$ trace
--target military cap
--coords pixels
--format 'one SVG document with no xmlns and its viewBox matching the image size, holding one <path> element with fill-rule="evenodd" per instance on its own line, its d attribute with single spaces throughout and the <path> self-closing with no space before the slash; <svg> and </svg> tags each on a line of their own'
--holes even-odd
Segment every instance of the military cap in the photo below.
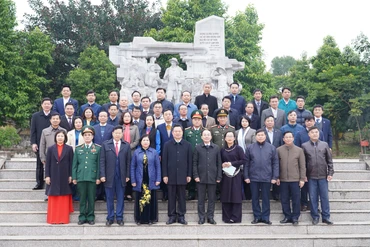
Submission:
<svg viewBox="0 0 370 247">
<path fill-rule="evenodd" d="M 203 113 L 199 110 L 194 110 L 191 114 L 191 118 L 193 119 L 194 118 L 198 118 L 202 119 L 203 117 Z"/>
<path fill-rule="evenodd" d="M 224 109 L 219 109 L 216 114 L 218 118 L 219 117 L 228 116 L 228 111 Z"/>
<path fill-rule="evenodd" d="M 95 135 L 95 131 L 94 127 L 86 125 L 86 126 L 83 127 L 81 131 L 82 131 L 82 135 L 85 133 L 93 133 L 91 134 Z"/>
</svg>

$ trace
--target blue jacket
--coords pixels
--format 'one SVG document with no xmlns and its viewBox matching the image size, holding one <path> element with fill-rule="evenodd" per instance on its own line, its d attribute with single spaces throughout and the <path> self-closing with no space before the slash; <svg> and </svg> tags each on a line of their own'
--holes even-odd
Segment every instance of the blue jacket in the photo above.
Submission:
<svg viewBox="0 0 370 247">
<path fill-rule="evenodd" d="M 95 133 L 94 137 L 94 141 L 93 142 L 97 144 L 102 145 L 103 142 L 108 140 L 112 139 L 112 133 L 114 128 L 112 125 L 108 124 L 106 124 L 104 134 L 102 138 L 101 132 L 101 128 L 100 124 L 96 124 L 95 126 L 94 124 Z"/>
<path fill-rule="evenodd" d="M 323 137 L 324 141 L 328 143 L 330 149 L 331 147 L 332 149 L 332 142 L 333 138 L 331 124 L 330 120 L 326 119 L 327 118 L 322 118 L 322 127 Z"/>
<path fill-rule="evenodd" d="M 170 132 L 170 136 L 168 136 L 166 127 L 166 123 L 164 123 L 157 126 L 157 130 L 159 131 L 160 137 L 160 144 L 161 156 L 163 153 L 164 144 L 168 141 L 172 139 L 173 139 L 172 130 Z M 173 126 L 173 123 L 172 124 Z"/>
<path fill-rule="evenodd" d="M 279 161 L 276 149 L 275 147 L 267 142 L 261 143 L 256 142 L 247 146 L 246 151 L 246 159 L 247 159 L 244 170 L 244 179 L 249 179 L 253 182 L 271 182 L 272 179 L 276 180 L 279 176 Z"/>
<path fill-rule="evenodd" d="M 61 116 L 65 115 L 65 108 L 63 98 L 59 98 L 55 100 L 53 106 L 52 111 L 54 111 L 58 112 Z M 72 98 L 70 98 L 68 102 L 73 104 L 75 112 L 74 111 L 74 115 L 77 115 L 78 105 L 78 101 Z"/>
<path fill-rule="evenodd" d="M 245 111 L 246 101 L 244 97 L 238 94 L 235 97 L 235 102 L 234 99 L 234 95 L 232 94 L 228 95 L 231 97 L 231 104 L 230 108 L 232 108 L 237 110 L 237 115 L 239 116 L 245 114 Z"/>
<path fill-rule="evenodd" d="M 308 131 L 305 127 L 305 129 L 299 132 L 295 135 L 294 136 L 294 144 L 299 147 L 301 147 L 303 143 L 304 143 L 310 140 L 310 137 L 308 135 Z M 320 129 L 319 132 L 319 139 L 320 141 L 324 141 L 324 136 L 322 131 Z"/>
<path fill-rule="evenodd" d="M 189 103 L 187 107 L 188 109 L 187 114 L 187 118 L 190 119 L 191 119 L 191 114 L 193 111 L 198 109 L 197 106 L 191 103 Z M 173 117 L 175 118 L 179 118 L 180 116 L 178 107 L 183 104 L 182 102 L 180 103 L 175 104 L 174 109 Z"/>
<path fill-rule="evenodd" d="M 292 125 L 288 123 L 289 124 L 287 124 L 283 126 L 282 126 L 280 130 L 281 130 L 282 136 L 284 136 L 284 133 L 288 131 L 291 131 L 295 137 L 298 133 L 299 132 L 305 130 L 305 129 L 302 125 L 298 124 Z"/>
<path fill-rule="evenodd" d="M 102 109 L 101 105 L 98 104 L 94 102 L 92 105 L 91 105 L 87 103 L 81 106 L 80 110 L 80 114 L 82 117 L 83 112 L 87 107 L 91 107 L 93 111 L 95 116 L 98 117 L 100 112 Z"/>
<path fill-rule="evenodd" d="M 146 152 L 148 161 L 149 186 L 149 190 L 156 190 L 160 187 L 154 184 L 161 181 L 161 170 L 159 158 L 158 154 L 154 148 L 148 148 Z M 142 148 L 138 148 L 134 153 L 131 163 L 131 183 L 136 183 L 136 186 L 132 188 L 135 191 L 141 192 L 142 187 L 143 175 L 143 161 L 144 151 Z"/>
</svg>

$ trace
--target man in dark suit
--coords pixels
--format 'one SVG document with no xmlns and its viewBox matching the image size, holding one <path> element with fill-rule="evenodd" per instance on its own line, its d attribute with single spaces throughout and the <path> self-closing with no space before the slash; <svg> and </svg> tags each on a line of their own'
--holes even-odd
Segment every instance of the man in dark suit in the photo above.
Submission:
<svg viewBox="0 0 370 247">
<path fill-rule="evenodd" d="M 256 89 L 253 91 L 253 95 L 254 99 L 252 102 L 254 107 L 254 114 L 259 116 L 260 117 L 261 117 L 263 110 L 268 109 L 269 105 L 268 103 L 262 100 L 262 90 L 260 89 Z M 264 121 L 262 118 L 261 121 Z"/>
<path fill-rule="evenodd" d="M 36 181 L 37 183 L 33 189 L 38 190 L 43 189 L 44 183 L 44 166 L 41 161 L 39 151 L 41 136 L 43 129 L 44 129 L 50 126 L 50 120 L 52 104 L 52 100 L 49 98 L 44 98 L 41 104 L 42 110 L 33 114 L 31 120 L 31 141 L 32 149 L 36 154 L 37 159 L 36 172 Z"/>
<path fill-rule="evenodd" d="M 165 122 L 162 124 L 158 125 L 157 129 L 159 132 L 160 136 L 161 154 L 163 154 L 164 144 L 168 141 L 173 139 L 172 131 L 173 123 L 173 115 L 170 109 L 168 109 L 163 113 L 163 117 Z M 162 191 L 163 194 L 162 201 L 166 201 L 168 198 L 168 194 L 167 185 L 163 182 L 161 182 L 160 187 Z"/>
<path fill-rule="evenodd" d="M 209 112 L 209 108 L 207 104 L 202 104 L 200 110 L 202 111 L 203 115 L 202 123 L 204 127 L 210 130 L 213 125 L 216 125 L 216 122 L 214 118 L 210 116 L 208 116 Z"/>
<path fill-rule="evenodd" d="M 266 142 L 270 143 L 271 144 L 277 148 L 284 144 L 282 134 L 280 130 L 275 128 L 274 126 L 275 122 L 274 118 L 271 114 L 270 116 L 267 116 L 264 122 L 265 128 L 264 128 L 266 136 Z M 279 188 L 280 187 L 273 183 L 272 196 L 274 200 L 279 200 L 280 193 Z"/>
<path fill-rule="evenodd" d="M 132 110 L 132 115 L 133 119 L 132 120 L 134 125 L 138 126 L 139 132 L 141 137 L 145 124 L 145 121 L 140 119 L 141 114 L 141 110 L 140 107 L 136 106 L 134 106 Z"/>
<path fill-rule="evenodd" d="M 166 224 L 172 224 L 176 222 L 176 217 L 178 223 L 186 225 L 187 221 L 185 220 L 186 206 L 186 184 L 190 182 L 192 175 L 192 148 L 190 143 L 183 139 L 183 130 L 181 125 L 175 125 L 172 130 L 172 132 L 174 139 L 169 141 L 164 144 L 162 159 L 162 169 L 163 181 L 168 187 L 168 214 L 169 218 Z M 176 201 L 178 201 L 178 211 L 176 211 Z"/>
<path fill-rule="evenodd" d="M 198 215 L 199 219 L 198 224 L 205 224 L 205 198 L 207 193 L 208 199 L 207 222 L 211 224 L 216 224 L 216 221 L 214 219 L 214 212 L 216 197 L 216 184 L 221 182 L 222 176 L 222 163 L 220 153 L 220 148 L 215 144 L 211 142 L 212 136 L 210 131 L 206 129 L 202 133 L 201 140 L 202 138 L 203 142 L 195 147 L 193 158 L 193 177 L 197 184 L 198 198 Z"/>
<path fill-rule="evenodd" d="M 269 116 L 273 116 L 275 120 L 274 128 L 279 129 L 286 124 L 286 116 L 284 111 L 278 108 L 278 96 L 275 95 L 271 96 L 269 101 L 270 103 L 270 108 L 263 110 L 261 117 L 261 122 L 264 123 L 266 117 Z"/>
<path fill-rule="evenodd" d="M 74 128 L 73 126 L 73 122 L 75 118 L 74 114 L 75 112 L 74 106 L 72 102 L 67 102 L 65 106 L 65 115 L 62 115 L 60 121 L 61 119 L 60 126 L 61 127 L 63 128 L 68 132 Z"/>
<path fill-rule="evenodd" d="M 136 91 L 133 91 L 131 95 L 131 100 L 132 98 L 133 103 L 128 106 L 129 110 L 132 111 L 133 111 L 134 107 L 139 107 L 140 110 L 142 110 L 142 107 L 140 102 L 141 100 L 141 94 L 140 92 L 135 90 Z"/>
<path fill-rule="evenodd" d="M 115 126 L 119 125 L 121 114 L 119 113 L 118 106 L 119 105 L 111 104 L 108 109 L 109 114 L 107 123 L 113 126 Z"/>
<path fill-rule="evenodd" d="M 107 217 L 106 226 L 110 226 L 113 224 L 115 216 L 118 225 L 123 226 L 124 224 L 123 218 L 124 206 L 124 197 L 126 184 L 129 180 L 131 156 L 131 152 L 130 145 L 126 142 L 122 140 L 123 133 L 122 126 L 119 125 L 114 127 L 112 134 L 113 138 L 103 143 L 100 156 L 100 178 L 104 185 L 105 189 L 108 213 Z M 114 211 L 114 199 L 115 195 L 117 200 L 116 213 Z"/>
<path fill-rule="evenodd" d="M 61 98 L 56 99 L 54 103 L 53 108 L 52 110 L 58 112 L 62 117 L 65 113 L 65 104 L 69 102 L 73 104 L 75 112 L 74 111 L 74 115 L 77 115 L 78 105 L 78 101 L 72 98 L 70 98 L 71 93 L 71 89 L 69 85 L 64 85 L 63 84 L 61 93 L 63 97 Z"/>
<path fill-rule="evenodd" d="M 322 105 L 315 105 L 313 109 L 313 113 L 315 118 L 315 126 L 319 128 L 323 133 L 324 139 L 324 141 L 328 143 L 330 149 L 332 149 L 332 142 L 333 138 L 331 124 L 330 120 L 327 119 L 322 117 L 324 110 Z"/>
<path fill-rule="evenodd" d="M 231 92 L 230 97 L 231 101 L 231 105 L 230 107 L 238 111 L 238 116 L 245 114 L 245 110 L 246 102 L 244 98 L 244 97 L 239 94 L 239 83 L 235 82 L 233 82 L 230 86 L 230 90 Z"/>
<path fill-rule="evenodd" d="M 206 82 L 203 86 L 203 94 L 201 95 L 196 96 L 194 105 L 195 104 L 199 110 L 201 108 L 203 104 L 207 104 L 209 109 L 209 112 L 213 113 L 217 108 L 218 110 L 218 105 L 217 98 L 214 96 L 210 95 L 210 93 L 212 89 L 212 85 L 210 82 Z"/>
<path fill-rule="evenodd" d="M 101 145 L 106 141 L 111 139 L 112 137 L 112 133 L 114 128 L 115 127 L 107 123 L 108 117 L 108 113 L 104 111 L 100 111 L 98 119 L 99 119 L 99 124 L 94 126 L 93 126 L 95 130 L 94 143 Z"/>
<path fill-rule="evenodd" d="M 109 110 L 109 106 L 113 104 L 117 105 L 117 107 L 119 103 L 118 100 L 118 92 L 114 90 L 111 90 L 109 93 L 109 101 L 111 101 L 102 105 L 102 110 L 106 111 L 107 113 Z"/>
<path fill-rule="evenodd" d="M 188 116 L 188 107 L 184 104 L 182 104 L 178 106 L 179 117 L 174 118 L 173 122 L 176 124 L 180 124 L 183 128 L 185 130 L 187 128 L 192 126 L 192 124 L 191 120 Z"/>
<path fill-rule="evenodd" d="M 87 103 L 81 106 L 80 111 L 80 113 L 81 117 L 84 111 L 87 107 L 91 107 L 93 110 L 95 116 L 98 116 L 102 108 L 101 105 L 100 105 L 95 102 L 96 98 L 96 95 L 94 91 L 92 90 L 88 90 L 86 94 Z"/>
<path fill-rule="evenodd" d="M 234 129 L 237 130 L 240 128 L 239 124 L 240 120 L 238 111 L 235 109 L 231 108 L 231 100 L 230 96 L 224 96 L 222 100 L 222 107 L 218 109 L 215 110 L 212 117 L 216 119 L 216 124 L 219 124 L 217 118 L 217 114 L 221 108 L 228 111 L 227 121 L 227 125 L 228 124 L 232 126 L 236 128 Z"/>
<path fill-rule="evenodd" d="M 152 109 L 150 108 L 151 100 L 148 96 L 145 96 L 141 98 L 141 101 L 142 113 L 140 117 L 141 119 L 145 121 L 146 120 L 146 116 L 149 114 L 155 115 L 154 114 L 154 113 Z"/>
<path fill-rule="evenodd" d="M 164 110 L 169 109 L 173 112 L 172 113 L 174 112 L 174 107 L 173 103 L 167 100 L 166 99 L 166 89 L 162 88 L 157 88 L 156 91 L 157 101 L 161 103 L 163 108 L 163 113 L 164 111 Z M 153 109 L 154 103 L 155 102 L 153 102 L 150 107 L 150 109 Z"/>
<path fill-rule="evenodd" d="M 246 105 L 245 109 L 246 115 L 250 120 L 250 128 L 257 130 L 261 128 L 261 120 L 259 115 L 254 114 L 254 107 L 252 102 L 248 102 Z"/>
</svg>

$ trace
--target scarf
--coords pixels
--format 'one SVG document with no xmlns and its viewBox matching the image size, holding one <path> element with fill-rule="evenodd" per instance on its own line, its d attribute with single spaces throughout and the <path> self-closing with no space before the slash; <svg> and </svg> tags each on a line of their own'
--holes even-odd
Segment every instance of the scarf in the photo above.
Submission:
<svg viewBox="0 0 370 247">
<path fill-rule="evenodd" d="M 247 127 L 246 129 L 241 128 L 239 131 L 238 135 L 237 140 L 239 146 L 242 147 L 243 151 L 245 152 L 246 147 L 245 144 L 245 137 L 248 132 L 250 128 L 251 127 Z"/>
<path fill-rule="evenodd" d="M 125 141 L 129 143 L 131 143 L 130 136 L 130 124 L 125 124 L 124 137 L 124 141 Z"/>
</svg>

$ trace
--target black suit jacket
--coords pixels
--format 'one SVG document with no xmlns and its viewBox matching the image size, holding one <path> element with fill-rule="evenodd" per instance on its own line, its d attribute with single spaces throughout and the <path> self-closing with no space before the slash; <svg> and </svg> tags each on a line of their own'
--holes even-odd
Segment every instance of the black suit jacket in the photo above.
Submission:
<svg viewBox="0 0 370 247">
<path fill-rule="evenodd" d="M 104 186 L 108 188 L 112 188 L 114 178 L 115 174 L 115 169 L 117 158 L 114 141 L 113 138 L 102 144 L 100 156 L 100 174 L 99 178 L 104 177 L 106 178 L 106 183 L 105 181 Z M 130 178 L 130 172 L 131 152 L 130 145 L 126 142 L 121 140 L 120 150 L 118 156 L 119 163 L 121 176 L 121 183 L 124 188 L 126 185 L 126 178 Z"/>
<path fill-rule="evenodd" d="M 266 139 L 266 143 L 267 142 L 271 144 L 277 148 L 281 146 L 282 144 L 283 146 L 283 141 L 282 134 L 280 130 L 274 128 L 273 131 L 274 135 L 273 136 L 273 143 L 271 143 L 271 140 L 270 140 L 267 132 L 265 128 Z"/>
<path fill-rule="evenodd" d="M 222 163 L 220 149 L 217 145 L 211 142 L 208 148 L 202 143 L 196 146 L 194 150 L 193 157 L 193 175 L 194 179 L 199 177 L 200 183 L 205 184 L 216 184 L 217 180 L 221 181 L 222 177 Z"/>
<path fill-rule="evenodd" d="M 72 119 L 72 123 L 71 126 L 69 125 L 68 120 L 66 116 L 67 115 L 65 115 L 61 116 L 60 128 L 61 127 L 67 130 L 67 132 L 68 132 L 73 129 L 73 122 L 75 118 L 73 115 Z"/>
<path fill-rule="evenodd" d="M 254 114 L 259 116 L 261 119 L 262 111 L 269 108 L 269 104 L 265 101 L 263 101 L 261 100 L 260 110 L 260 114 L 258 114 L 258 111 L 257 106 L 255 100 L 252 101 L 254 108 L 254 112 L 253 112 Z"/>
<path fill-rule="evenodd" d="M 260 116 L 259 116 L 255 114 L 253 114 L 252 117 L 250 126 L 252 129 L 257 130 L 261 128 L 261 121 Z M 243 116 L 247 116 L 245 117 L 250 118 L 246 115 Z"/>
<path fill-rule="evenodd" d="M 178 145 L 175 140 L 171 140 L 167 141 L 164 145 L 162 157 L 162 177 L 168 177 L 168 184 L 173 185 L 187 185 L 187 177 L 192 177 L 192 147 L 190 143 L 183 139 L 182 139 Z"/>
<path fill-rule="evenodd" d="M 67 195 L 72 193 L 71 189 L 68 182 L 68 177 L 72 176 L 73 149 L 70 145 L 64 145 L 64 146 L 59 160 L 58 155 L 57 145 L 55 144 L 48 148 L 45 167 L 45 177 L 50 177 L 51 185 L 47 185 L 46 194 L 54 196 L 61 195 Z"/>
<path fill-rule="evenodd" d="M 195 104 L 199 110 L 200 109 L 202 104 L 207 104 L 209 109 L 209 113 L 213 113 L 218 107 L 217 97 L 211 95 L 205 96 L 207 95 L 204 94 L 196 96 L 194 105 Z"/>
<path fill-rule="evenodd" d="M 40 145 L 40 141 L 42 132 L 42 130 L 50 126 L 50 118 L 51 114 L 50 112 L 46 117 L 43 111 L 41 111 L 33 114 L 31 120 L 31 145 L 34 144 Z"/>
</svg>

